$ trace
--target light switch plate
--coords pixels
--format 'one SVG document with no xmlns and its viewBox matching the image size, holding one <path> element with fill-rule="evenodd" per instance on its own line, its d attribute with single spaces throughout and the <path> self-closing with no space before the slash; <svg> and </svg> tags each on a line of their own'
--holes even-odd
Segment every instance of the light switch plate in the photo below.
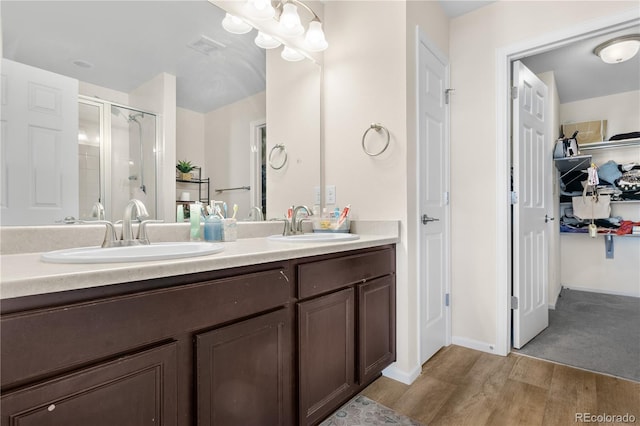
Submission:
<svg viewBox="0 0 640 426">
<path fill-rule="evenodd" d="M 320 205 L 321 203 L 321 195 L 320 186 L 315 186 L 314 189 L 314 205 Z"/>
<path fill-rule="evenodd" d="M 326 204 L 333 205 L 337 204 L 336 203 L 336 186 L 334 185 L 327 185 L 326 188 Z"/>
</svg>

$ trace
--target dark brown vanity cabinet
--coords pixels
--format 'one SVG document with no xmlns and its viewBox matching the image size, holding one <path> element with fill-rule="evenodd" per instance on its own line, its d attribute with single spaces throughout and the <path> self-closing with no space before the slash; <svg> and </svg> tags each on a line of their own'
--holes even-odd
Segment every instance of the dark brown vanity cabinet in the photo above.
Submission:
<svg viewBox="0 0 640 426">
<path fill-rule="evenodd" d="M 85 369 L 12 392 L 2 397 L 2 425 L 90 425 L 95 426 L 132 425 L 177 425 L 176 392 L 176 343 L 168 343 L 157 348 L 151 349 Z"/>
<path fill-rule="evenodd" d="M 263 425 L 284 426 L 293 424 L 292 417 L 292 367 L 291 326 L 290 313 L 286 308 L 205 333 L 196 335 L 197 391 L 197 409 L 198 425 Z"/>
<path fill-rule="evenodd" d="M 319 423 L 381 373 L 395 359 L 395 247 L 385 246 L 347 252 L 78 290 L 3 300 L 0 304 L 0 426 L 17 425 L 170 425 L 257 425 L 282 426 Z"/>
<path fill-rule="evenodd" d="M 304 425 L 318 423 L 368 384 L 395 360 L 395 252 L 391 247 L 352 255 L 332 258 L 298 265 L 298 298 L 302 300 L 297 304 L 298 324 L 298 357 L 299 371 L 298 384 L 299 424 Z"/>
</svg>

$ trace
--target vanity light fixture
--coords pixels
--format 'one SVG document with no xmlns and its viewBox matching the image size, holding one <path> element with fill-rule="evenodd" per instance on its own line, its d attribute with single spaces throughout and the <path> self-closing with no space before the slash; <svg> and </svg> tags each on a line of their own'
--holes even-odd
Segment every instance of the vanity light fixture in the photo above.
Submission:
<svg viewBox="0 0 640 426">
<path fill-rule="evenodd" d="M 243 34 L 262 26 L 253 22 L 275 19 L 278 23 L 274 27 L 274 34 L 270 34 L 260 29 L 254 41 L 257 46 L 266 49 L 272 49 L 278 47 L 282 44 L 283 39 L 297 37 L 305 33 L 305 29 L 298 13 L 299 8 L 306 10 L 312 17 L 304 38 L 304 45 L 308 51 L 315 52 L 323 51 L 329 47 L 322 28 L 322 22 L 315 12 L 308 6 L 299 0 L 279 0 L 274 7 L 271 0 L 247 0 L 242 9 L 243 16 L 235 16 L 227 13 L 222 23 L 223 27 L 228 31 L 235 34 Z M 284 59 L 290 61 L 298 61 L 304 59 L 306 54 L 286 46 L 280 56 Z"/>
<path fill-rule="evenodd" d="M 244 34 L 249 32 L 254 28 L 245 22 L 240 18 L 232 15 L 228 13 L 226 13 L 225 17 L 222 22 L 222 27 L 227 31 L 234 34 Z"/>
<path fill-rule="evenodd" d="M 610 64 L 620 63 L 628 60 L 635 56 L 640 49 L 640 34 L 634 34 L 615 38 L 599 45 L 594 49 L 593 53 L 601 58 L 603 62 Z"/>
<path fill-rule="evenodd" d="M 264 49 L 270 49 L 279 47 L 282 43 L 268 34 L 261 32 L 263 31 L 258 31 L 258 35 L 256 37 L 254 41 L 256 45 Z"/>
</svg>

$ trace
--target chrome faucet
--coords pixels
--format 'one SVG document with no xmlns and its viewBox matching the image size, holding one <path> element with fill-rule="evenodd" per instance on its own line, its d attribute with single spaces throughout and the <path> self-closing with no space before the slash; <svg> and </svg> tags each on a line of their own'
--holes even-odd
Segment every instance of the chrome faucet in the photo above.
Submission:
<svg viewBox="0 0 640 426">
<path fill-rule="evenodd" d="M 91 215 L 92 218 L 96 218 L 98 220 L 104 220 L 106 219 L 104 206 L 102 205 L 100 201 L 96 201 L 93 205 Z"/>
<path fill-rule="evenodd" d="M 141 221 L 145 218 L 149 216 L 146 208 L 140 200 L 135 199 L 131 199 L 128 203 L 125 209 L 122 225 L 121 246 L 144 244 L 139 240 L 134 238 L 132 227 L 132 218 L 135 212 L 135 218 Z M 148 239 L 146 243 L 148 244 Z"/>
<path fill-rule="evenodd" d="M 264 217 L 261 208 L 257 206 L 253 206 L 250 211 L 250 216 L 252 216 L 254 221 L 263 221 L 264 219 Z"/>
<path fill-rule="evenodd" d="M 307 206 L 301 205 L 294 208 L 291 219 L 291 233 L 295 235 L 295 234 L 299 234 L 303 233 L 302 228 L 302 222 L 308 218 L 297 219 L 298 214 L 300 210 L 304 210 L 308 216 L 312 216 L 313 214 Z"/>
</svg>

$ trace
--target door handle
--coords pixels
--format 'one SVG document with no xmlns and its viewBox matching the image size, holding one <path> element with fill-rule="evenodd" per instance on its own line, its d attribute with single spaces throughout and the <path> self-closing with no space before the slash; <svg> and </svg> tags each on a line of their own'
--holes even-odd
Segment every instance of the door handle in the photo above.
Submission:
<svg viewBox="0 0 640 426">
<path fill-rule="evenodd" d="M 426 225 L 426 224 L 430 222 L 439 221 L 439 219 L 438 218 L 434 218 L 430 217 L 426 214 L 423 214 L 421 219 L 422 223 Z"/>
<path fill-rule="evenodd" d="M 555 219 L 553 217 L 549 217 L 549 216 L 545 214 L 545 223 L 549 223 L 547 222 L 552 221 Z"/>
</svg>

